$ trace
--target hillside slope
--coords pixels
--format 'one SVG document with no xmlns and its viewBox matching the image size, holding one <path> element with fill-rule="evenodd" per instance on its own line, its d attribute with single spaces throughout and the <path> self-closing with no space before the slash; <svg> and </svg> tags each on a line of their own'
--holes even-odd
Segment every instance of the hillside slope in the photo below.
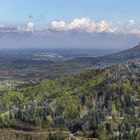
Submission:
<svg viewBox="0 0 140 140">
<path fill-rule="evenodd" d="M 103 66 L 113 64 L 123 63 L 131 60 L 135 60 L 140 59 L 140 44 L 138 44 L 138 45 L 132 48 L 125 50 L 124 51 L 112 54 L 99 57 L 85 57 L 77 58 L 71 61 L 76 61 L 88 63 L 92 65 L 98 65 Z"/>
<path fill-rule="evenodd" d="M 34 84 L 28 83 L 15 87 L 15 90 L 8 90 L 0 94 L 0 128 L 11 128 L 29 131 L 44 129 L 47 130 L 69 130 L 78 136 L 82 137 L 86 137 L 97 138 L 103 140 L 110 140 L 119 138 L 122 139 L 129 139 L 133 140 L 140 138 L 140 70 L 140 61 L 136 62 L 131 62 L 124 65 L 117 65 L 100 69 L 95 69 L 79 74 L 55 80 L 44 80 L 38 84 Z"/>
</svg>

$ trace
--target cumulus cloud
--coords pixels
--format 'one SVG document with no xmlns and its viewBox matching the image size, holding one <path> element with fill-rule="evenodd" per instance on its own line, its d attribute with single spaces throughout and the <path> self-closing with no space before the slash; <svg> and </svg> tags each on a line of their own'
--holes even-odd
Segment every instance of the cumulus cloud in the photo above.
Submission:
<svg viewBox="0 0 140 140">
<path fill-rule="evenodd" d="M 34 30 L 34 23 L 32 22 L 28 22 L 26 26 L 26 31 L 31 32 L 35 31 Z"/>
<path fill-rule="evenodd" d="M 51 23 L 51 27 L 52 29 L 61 30 L 68 30 L 68 28 L 65 22 L 63 21 L 54 21 Z"/>
<path fill-rule="evenodd" d="M 75 19 L 72 21 L 68 23 L 67 23 L 64 21 L 52 21 L 51 26 L 50 24 L 50 28 L 55 30 L 60 31 L 62 30 L 67 31 L 75 29 L 80 29 L 88 31 L 92 31 L 95 30 L 96 26 L 96 24 L 89 18 L 83 18 L 79 19 Z"/>
<path fill-rule="evenodd" d="M 140 37 L 140 27 L 134 25 L 135 21 L 131 20 L 128 21 L 130 22 L 120 23 L 112 23 L 106 20 L 102 20 L 97 22 L 88 17 L 85 18 L 75 19 L 69 22 L 61 21 L 53 21 L 45 27 L 40 28 L 36 27 L 35 29 L 35 24 L 31 21 L 26 24 L 23 25 L 11 26 L 0 24 L 0 38 L 1 46 L 34 46 L 46 46 L 44 47 L 49 46 L 55 47 L 59 46 L 64 47 L 68 46 L 76 47 L 74 46 L 85 47 L 109 47 L 116 47 L 127 46 L 135 43 L 139 41 Z M 131 26 L 127 27 L 128 23 L 135 26 Z"/>
<path fill-rule="evenodd" d="M 137 23 L 133 20 L 131 18 L 128 22 L 128 25 L 131 26 L 135 25 Z"/>
<path fill-rule="evenodd" d="M 113 27 L 113 25 L 105 20 L 103 20 L 98 23 L 97 24 L 97 29 L 98 27 L 97 31 L 102 32 L 109 32 L 114 33 L 118 31 L 119 31 L 117 27 Z"/>
<path fill-rule="evenodd" d="M 40 34 L 49 35 L 53 35 L 56 33 L 54 32 L 65 33 L 63 32 L 68 33 L 84 33 L 82 32 L 89 33 L 102 33 L 121 34 L 136 34 L 136 35 L 140 34 L 140 27 L 137 26 L 136 21 L 135 21 L 132 19 L 125 23 L 120 22 L 115 24 L 108 21 L 107 20 L 95 21 L 88 17 L 85 17 L 81 18 L 76 18 L 69 22 L 66 22 L 62 20 L 58 21 L 52 21 L 49 25 L 48 23 L 47 28 L 38 29 L 36 28 L 35 30 L 35 26 L 34 22 L 31 22 L 31 21 L 24 25 L 17 26 L 13 27 L 14 26 L 8 26 L 1 24 L 0 25 L 0 32 L 13 32 L 22 33 L 26 32 L 31 33 L 36 33 L 32 35 Z"/>
<path fill-rule="evenodd" d="M 53 21 L 50 26 L 51 29 L 58 31 L 67 31 L 71 30 L 78 29 L 84 30 L 88 32 L 116 32 L 117 30 L 117 28 L 112 26 L 113 25 L 105 20 L 103 20 L 97 23 L 92 20 L 89 18 L 82 18 L 80 19 L 75 19 L 72 21 L 68 23 L 67 23 L 64 21 Z"/>
</svg>

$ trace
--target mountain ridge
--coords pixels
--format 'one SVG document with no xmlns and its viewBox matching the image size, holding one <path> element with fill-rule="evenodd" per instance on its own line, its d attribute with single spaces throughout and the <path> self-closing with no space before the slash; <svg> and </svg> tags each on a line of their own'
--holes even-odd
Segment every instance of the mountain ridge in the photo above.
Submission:
<svg viewBox="0 0 140 140">
<path fill-rule="evenodd" d="M 140 42 L 139 44 L 132 48 L 125 50 L 123 50 L 123 51 L 111 54 L 97 57 L 81 57 L 71 60 L 72 61 L 78 61 L 91 64 L 92 65 L 98 65 L 102 66 L 106 65 L 115 64 L 122 63 L 133 60 L 137 60 L 140 59 Z"/>
</svg>

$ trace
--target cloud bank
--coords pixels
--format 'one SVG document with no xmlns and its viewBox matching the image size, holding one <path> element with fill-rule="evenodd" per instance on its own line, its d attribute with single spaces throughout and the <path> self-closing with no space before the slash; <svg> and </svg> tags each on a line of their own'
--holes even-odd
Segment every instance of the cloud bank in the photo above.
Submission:
<svg viewBox="0 0 140 140">
<path fill-rule="evenodd" d="M 121 23 L 113 24 L 112 22 L 105 20 L 103 20 L 96 22 L 90 18 L 88 17 L 82 17 L 84 18 L 74 19 L 70 22 L 66 22 L 62 20 L 58 21 L 53 21 L 50 23 L 46 24 L 46 27 L 42 27 L 42 29 L 39 29 L 35 28 L 35 23 L 33 22 L 29 22 L 24 26 L 22 26 L 22 27 L 18 25 L 13 27 L 9 26 L 5 26 L 4 24 L 0 24 L 0 32 L 10 32 L 14 31 L 19 32 L 32 32 L 36 31 L 41 32 L 39 31 L 45 32 L 43 31 L 62 32 L 66 32 L 75 31 L 79 32 L 96 33 L 112 33 L 116 34 L 125 33 L 134 33 L 138 34 L 140 30 L 140 27 L 134 25 L 138 24 L 132 19 L 128 20 L 128 22 L 126 23 Z"/>
<path fill-rule="evenodd" d="M 35 23 L 33 22 L 29 22 L 24 25 L 7 26 L 3 24 L 0 24 L 0 48 L 3 47 L 56 47 L 81 47 L 108 48 L 114 47 L 116 48 L 127 47 L 131 47 L 135 44 L 140 41 L 140 28 L 137 24 L 137 22 L 132 19 L 125 23 L 120 23 L 122 22 L 115 23 L 115 24 L 109 21 L 105 20 L 95 21 L 88 17 L 82 17 L 84 18 L 74 19 L 70 22 L 66 22 L 62 20 L 58 21 L 53 21 L 50 23 L 46 24 L 46 26 L 41 28 L 37 28 Z"/>
<path fill-rule="evenodd" d="M 61 20 L 62 21 L 52 21 L 49 27 L 51 29 L 54 31 L 72 31 L 74 30 L 78 32 L 79 31 L 83 31 L 91 33 L 106 33 L 123 34 L 140 34 L 140 27 L 136 26 L 138 24 L 132 19 L 128 20 L 128 22 L 124 23 L 120 23 L 114 24 L 108 21 L 104 20 L 103 20 L 96 22 L 90 18 L 88 17 L 84 17 L 86 18 L 74 19 L 74 20 L 70 22 L 66 22 Z"/>
<path fill-rule="evenodd" d="M 72 21 L 68 23 L 67 23 L 64 21 L 54 21 L 50 24 L 50 28 L 57 31 L 69 31 L 78 29 L 81 30 L 88 32 L 110 32 L 114 33 L 117 32 L 117 28 L 115 27 L 113 27 L 113 25 L 105 20 L 103 20 L 97 23 L 93 21 L 89 18 L 83 18 L 79 19 L 75 19 Z"/>
</svg>

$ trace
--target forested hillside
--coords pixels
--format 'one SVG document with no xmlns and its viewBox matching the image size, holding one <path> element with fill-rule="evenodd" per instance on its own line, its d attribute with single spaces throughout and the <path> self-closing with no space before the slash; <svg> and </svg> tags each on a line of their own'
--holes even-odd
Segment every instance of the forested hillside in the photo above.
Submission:
<svg viewBox="0 0 140 140">
<path fill-rule="evenodd" d="M 130 62 L 126 64 L 112 66 L 104 68 L 89 70 L 85 72 L 67 77 L 54 80 L 44 80 L 38 83 L 33 84 L 29 83 L 17 85 L 11 89 L 6 89 L 0 93 L 0 128 L 12 128 L 20 130 L 28 130 L 32 131 L 45 129 L 46 130 L 61 130 L 66 131 L 68 130 L 75 134 L 78 137 L 84 137 L 97 138 L 101 140 L 112 140 L 119 139 L 140 140 L 140 61 L 136 62 Z"/>
</svg>

